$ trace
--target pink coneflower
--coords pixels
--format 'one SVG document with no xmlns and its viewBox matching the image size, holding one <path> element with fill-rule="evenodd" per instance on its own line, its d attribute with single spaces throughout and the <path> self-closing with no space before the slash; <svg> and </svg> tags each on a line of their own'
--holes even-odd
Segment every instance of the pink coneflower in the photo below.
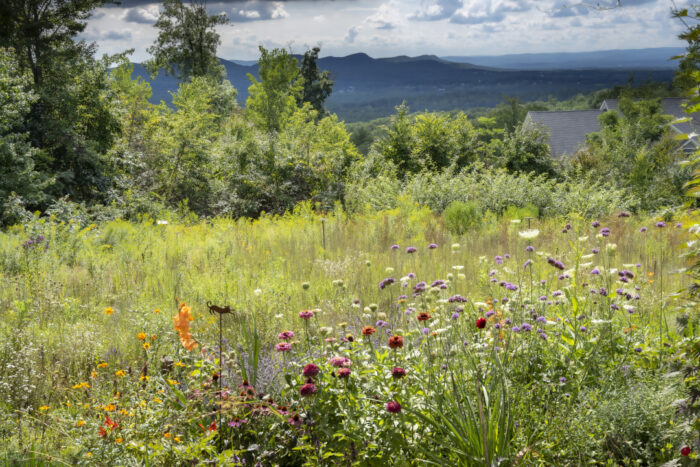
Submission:
<svg viewBox="0 0 700 467">
<path fill-rule="evenodd" d="M 301 386 L 300 391 L 301 396 L 308 397 L 313 395 L 317 393 L 317 388 L 315 384 L 313 383 L 305 383 L 305 384 Z"/>
<path fill-rule="evenodd" d="M 387 412 L 394 413 L 399 413 L 401 410 L 401 405 L 396 401 L 390 401 L 386 404 L 386 408 Z"/>
<path fill-rule="evenodd" d="M 307 320 L 314 317 L 314 312 L 310 310 L 304 310 L 299 313 L 299 317 L 302 319 Z"/>
<path fill-rule="evenodd" d="M 278 335 L 278 339 L 283 340 L 290 340 L 295 337 L 295 334 L 291 331 L 285 331 L 279 334 Z"/>
<path fill-rule="evenodd" d="M 276 345 L 276 351 L 279 352 L 285 352 L 291 350 L 291 344 L 287 343 L 288 342 L 284 342 Z"/>
<path fill-rule="evenodd" d="M 302 373 L 305 377 L 313 377 L 319 374 L 319 367 L 312 363 L 308 363 L 308 364 L 304 366 Z"/>
</svg>

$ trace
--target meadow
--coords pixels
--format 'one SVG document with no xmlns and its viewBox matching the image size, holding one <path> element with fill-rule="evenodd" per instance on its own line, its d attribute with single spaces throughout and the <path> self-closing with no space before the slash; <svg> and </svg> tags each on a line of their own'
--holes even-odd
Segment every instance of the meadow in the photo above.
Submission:
<svg viewBox="0 0 700 467">
<path fill-rule="evenodd" d="M 620 215 L 596 219 L 489 219 L 461 236 L 450 234 L 440 216 L 406 202 L 395 209 L 348 218 L 339 208 L 322 218 L 304 203 L 291 214 L 249 220 L 143 219 L 139 222 L 116 220 L 98 225 L 40 217 L 0 234 L 0 460 L 6 464 L 57 465 L 659 465 L 691 465 L 698 460 L 688 408 L 688 347 L 696 341 L 688 301 L 680 291 L 687 283 L 679 248 L 688 238 L 688 220 Z M 208 305 L 229 306 L 230 314 L 211 312 Z"/>
</svg>

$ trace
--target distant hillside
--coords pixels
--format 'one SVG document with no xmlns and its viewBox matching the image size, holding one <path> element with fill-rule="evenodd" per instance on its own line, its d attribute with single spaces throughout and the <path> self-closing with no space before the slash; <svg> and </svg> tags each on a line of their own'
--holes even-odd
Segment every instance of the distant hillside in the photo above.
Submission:
<svg viewBox="0 0 700 467">
<path fill-rule="evenodd" d="M 635 68 L 620 68 L 516 70 L 504 60 L 487 64 L 457 63 L 429 55 L 414 57 L 402 56 L 376 59 L 362 53 L 343 57 L 326 57 L 319 60 L 319 68 L 330 70 L 335 82 L 334 90 L 327 103 L 328 108 L 347 121 L 367 120 L 391 114 L 404 99 L 413 110 L 448 110 L 495 106 L 506 96 L 518 96 L 524 101 L 546 99 L 550 96 L 563 100 L 578 94 L 628 83 L 632 75 L 637 83 L 649 80 L 668 82 L 673 78 L 673 68 L 642 66 Z M 226 69 L 228 78 L 238 91 L 238 100 L 243 106 L 248 95 L 247 90 L 250 83 L 246 75 L 250 73 L 257 76 L 257 65 L 246 66 L 233 61 L 221 60 Z M 177 82 L 171 77 L 161 74 L 152 82 L 153 102 L 170 101 L 169 92 L 177 88 Z M 150 78 L 140 64 L 135 64 L 135 73 L 150 81 Z M 674 52 L 666 51 L 668 57 Z"/>
<path fill-rule="evenodd" d="M 482 66 L 535 70 L 576 69 L 677 69 L 677 62 L 669 58 L 683 53 L 685 49 L 678 47 L 666 47 L 664 48 L 615 50 L 569 53 L 514 54 L 495 56 L 451 56 L 443 57 L 444 60 L 460 63 L 464 62 Z"/>
</svg>

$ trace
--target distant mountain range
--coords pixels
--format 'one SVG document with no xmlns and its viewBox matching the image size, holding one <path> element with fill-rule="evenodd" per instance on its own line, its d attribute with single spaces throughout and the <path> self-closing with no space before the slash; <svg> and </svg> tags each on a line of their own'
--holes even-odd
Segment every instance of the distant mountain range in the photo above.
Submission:
<svg viewBox="0 0 700 467">
<path fill-rule="evenodd" d="M 495 106 L 506 96 L 517 96 L 526 101 L 555 97 L 563 100 L 578 94 L 628 83 L 632 79 L 637 83 L 650 80 L 667 82 L 672 79 L 675 67 L 669 58 L 682 52 L 681 48 L 651 49 L 555 54 L 533 54 L 480 57 L 439 57 L 431 55 L 412 57 L 373 58 L 363 53 L 340 57 L 326 57 L 319 59 L 319 68 L 330 70 L 335 83 L 333 92 L 327 102 L 327 108 L 347 121 L 367 120 L 388 115 L 404 100 L 414 110 L 448 110 Z M 238 91 L 238 101 L 244 106 L 249 84 L 247 73 L 257 76 L 257 62 L 221 60 L 229 80 Z M 171 102 L 169 92 L 178 89 L 175 78 L 161 74 L 153 81 L 140 64 L 134 64 L 134 73 L 151 82 L 154 102 L 164 101 Z"/>
</svg>

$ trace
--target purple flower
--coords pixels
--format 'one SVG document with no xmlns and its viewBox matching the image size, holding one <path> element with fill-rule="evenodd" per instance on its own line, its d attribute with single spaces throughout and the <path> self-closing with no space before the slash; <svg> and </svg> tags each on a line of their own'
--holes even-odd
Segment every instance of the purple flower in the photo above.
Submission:
<svg viewBox="0 0 700 467">
<path fill-rule="evenodd" d="M 486 317 L 490 317 L 494 315 L 496 313 L 492 310 L 490 310 L 486 312 L 484 316 Z"/>
<path fill-rule="evenodd" d="M 493 277 L 496 273 L 498 271 L 494 270 L 491 270 L 489 273 L 489 277 Z"/>
<path fill-rule="evenodd" d="M 515 326 L 512 329 L 512 331 L 518 333 L 516 332 L 520 332 L 521 329 L 519 328 L 521 327 Z"/>
<path fill-rule="evenodd" d="M 397 244 L 395 244 L 391 246 L 391 250 L 396 250 L 400 249 L 400 246 Z"/>
<path fill-rule="evenodd" d="M 456 312 L 455 312 L 451 315 L 451 319 L 453 320 L 457 320 L 460 316 L 460 313 Z"/>
<path fill-rule="evenodd" d="M 508 290 L 512 291 L 516 291 L 518 290 L 518 286 L 514 284 L 510 283 L 506 283 L 505 288 Z"/>
<path fill-rule="evenodd" d="M 593 268 L 595 269 L 591 270 L 590 274 L 595 275 L 600 275 L 601 273 L 599 269 L 597 268 Z"/>
<path fill-rule="evenodd" d="M 637 353 L 641 353 L 642 352 L 642 348 L 638 347 L 637 347 L 633 350 Z"/>
<path fill-rule="evenodd" d="M 608 237 L 610 234 L 610 229 L 606 227 L 605 227 L 601 229 L 600 232 L 603 237 Z"/>
<path fill-rule="evenodd" d="M 388 323 L 382 320 L 378 320 L 375 324 L 376 327 L 386 327 Z"/>
<path fill-rule="evenodd" d="M 503 262 L 503 257 L 501 256 L 496 256 L 494 259 L 497 264 L 501 265 Z"/>
<path fill-rule="evenodd" d="M 405 252 L 411 254 L 416 252 L 418 250 L 414 247 L 410 246 L 411 247 L 406 248 Z"/>
<path fill-rule="evenodd" d="M 521 329 L 526 332 L 528 332 L 532 329 L 530 324 L 526 322 L 521 324 Z"/>
<path fill-rule="evenodd" d="M 625 211 L 622 211 L 617 214 L 617 217 L 630 217 L 630 213 Z"/>
<path fill-rule="evenodd" d="M 409 272 L 407 275 L 408 278 L 411 279 L 415 279 L 416 275 L 412 272 Z"/>
<path fill-rule="evenodd" d="M 428 335 L 430 333 L 430 329 L 426 327 L 427 328 L 423 328 L 421 332 L 425 335 Z"/>
<path fill-rule="evenodd" d="M 557 297 L 562 295 L 563 293 L 562 291 L 558 290 L 556 292 L 555 290 L 552 294 L 553 297 Z"/>
<path fill-rule="evenodd" d="M 611 309 L 615 310 L 619 310 L 619 306 L 615 304 L 611 304 L 610 307 Z"/>
<path fill-rule="evenodd" d="M 542 301 L 546 301 L 548 297 L 545 295 L 542 296 L 538 298 L 540 299 L 538 300 Z"/>
<path fill-rule="evenodd" d="M 543 316 L 539 316 L 536 320 L 537 322 L 546 323 L 546 318 Z"/>
<path fill-rule="evenodd" d="M 662 228 L 666 227 L 666 222 L 662 221 L 660 221 L 655 224 L 657 228 Z"/>
<path fill-rule="evenodd" d="M 276 346 L 276 351 L 279 352 L 285 352 L 291 350 L 291 344 L 287 343 L 288 342 L 284 342 L 282 343 L 278 343 Z"/>
<path fill-rule="evenodd" d="M 511 320 L 508 318 L 507 317 L 504 321 L 504 322 L 506 325 L 510 325 L 511 324 Z"/>
<path fill-rule="evenodd" d="M 534 246 L 530 245 L 528 245 L 525 249 L 525 251 L 531 253 L 535 251 L 535 250 Z"/>
<path fill-rule="evenodd" d="M 581 332 L 587 332 L 587 328 L 585 326 L 581 326 L 580 329 Z"/>
<path fill-rule="evenodd" d="M 464 297 L 460 295 L 455 295 L 451 297 L 448 300 L 449 303 L 460 303 L 467 302 L 467 299 Z"/>
<path fill-rule="evenodd" d="M 593 228 L 598 228 L 600 226 L 600 222 L 596 221 L 593 221 L 591 225 L 592 225 Z"/>
<path fill-rule="evenodd" d="M 566 383 L 567 379 L 566 378 L 562 376 L 562 377 L 559 378 L 560 383 Z"/>
<path fill-rule="evenodd" d="M 507 259 L 511 258 L 510 257 L 510 255 L 506 253 L 505 255 L 504 253 L 504 258 Z"/>
<path fill-rule="evenodd" d="M 597 254 L 599 253 L 599 249 L 595 248 L 594 248 L 591 250 L 593 254 Z"/>
<path fill-rule="evenodd" d="M 677 223 L 676 225 L 675 223 L 675 228 L 680 228 L 682 227 L 682 223 Z"/>
<path fill-rule="evenodd" d="M 307 383 L 303 385 L 302 385 L 300 389 L 300 395 L 306 397 L 310 396 L 316 393 L 317 391 L 315 384 L 311 383 Z"/>
<path fill-rule="evenodd" d="M 435 249 L 437 248 L 437 244 L 433 243 L 432 243 L 428 245 L 428 249 Z"/>
<path fill-rule="evenodd" d="M 603 296 L 607 296 L 608 294 L 608 292 L 606 288 L 605 287 L 601 287 L 599 291 L 599 294 Z"/>
<path fill-rule="evenodd" d="M 494 328 L 497 329 L 501 329 L 501 327 L 500 323 L 496 322 L 494 325 Z"/>
<path fill-rule="evenodd" d="M 639 231 L 639 232 L 643 233 L 647 231 L 647 228 L 645 227 L 641 227 Z"/>
<path fill-rule="evenodd" d="M 390 277 L 391 278 L 386 278 L 379 283 L 379 289 L 382 290 L 388 286 L 396 282 L 396 280 L 395 279 Z"/>
</svg>

